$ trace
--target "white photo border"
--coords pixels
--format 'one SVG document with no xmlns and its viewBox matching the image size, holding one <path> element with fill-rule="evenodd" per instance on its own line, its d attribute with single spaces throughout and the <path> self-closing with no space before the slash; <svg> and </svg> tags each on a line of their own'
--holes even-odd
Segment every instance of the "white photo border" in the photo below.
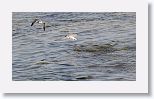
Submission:
<svg viewBox="0 0 154 99">
<path fill-rule="evenodd" d="M 148 93 L 148 4 L 142 0 L 86 0 L 32 0 L 6 0 L 0 3 L 1 7 L 0 5 L 1 17 L 0 15 L 2 25 L 1 23 L 0 26 L 1 26 L 0 33 L 0 43 L 1 47 L 0 56 L 1 63 L 0 64 L 0 91 L 4 93 Z M 136 12 L 136 81 L 12 81 L 12 12 Z"/>
</svg>

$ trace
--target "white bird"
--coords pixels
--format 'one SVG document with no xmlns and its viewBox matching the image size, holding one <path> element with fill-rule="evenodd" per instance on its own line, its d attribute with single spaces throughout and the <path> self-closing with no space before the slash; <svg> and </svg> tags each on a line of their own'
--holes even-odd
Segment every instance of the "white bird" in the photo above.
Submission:
<svg viewBox="0 0 154 99">
<path fill-rule="evenodd" d="M 32 27 L 35 23 L 43 24 L 43 28 L 45 32 L 45 22 L 43 22 L 43 21 L 39 19 L 35 19 L 31 24 Z"/>
<path fill-rule="evenodd" d="M 66 34 L 65 38 L 73 40 L 77 40 L 76 36 L 77 38 L 77 34 L 74 34 L 72 33 L 67 35 Z"/>
</svg>

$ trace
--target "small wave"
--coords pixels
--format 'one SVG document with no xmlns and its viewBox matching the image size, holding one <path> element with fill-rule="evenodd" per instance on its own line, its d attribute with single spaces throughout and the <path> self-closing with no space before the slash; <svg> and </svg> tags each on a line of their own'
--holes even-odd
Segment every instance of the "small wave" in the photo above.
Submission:
<svg viewBox="0 0 154 99">
<path fill-rule="evenodd" d="M 40 61 L 34 64 L 40 65 L 49 64 L 51 63 L 47 61 L 46 61 Z"/>
<path fill-rule="evenodd" d="M 72 66 L 74 65 L 68 64 L 58 64 L 61 65 L 68 66 Z"/>
<path fill-rule="evenodd" d="M 78 76 L 74 79 L 79 80 L 86 80 L 94 78 L 93 77 L 89 75 L 85 76 L 87 75 L 80 75 Z"/>
</svg>

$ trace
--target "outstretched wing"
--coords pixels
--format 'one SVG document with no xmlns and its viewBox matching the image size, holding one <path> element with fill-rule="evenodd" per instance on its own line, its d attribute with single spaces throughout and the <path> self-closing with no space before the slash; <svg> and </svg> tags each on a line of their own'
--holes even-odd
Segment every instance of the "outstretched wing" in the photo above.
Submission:
<svg viewBox="0 0 154 99">
<path fill-rule="evenodd" d="M 77 37 L 77 34 L 73 33 L 70 33 L 72 34 L 68 34 L 74 37 Z"/>
<path fill-rule="evenodd" d="M 43 23 L 43 28 L 45 32 L 45 23 Z"/>
<path fill-rule="evenodd" d="M 35 22 L 39 20 L 37 19 L 36 19 L 32 22 L 31 26 L 35 25 L 33 24 L 35 23 L 37 23 Z"/>
</svg>

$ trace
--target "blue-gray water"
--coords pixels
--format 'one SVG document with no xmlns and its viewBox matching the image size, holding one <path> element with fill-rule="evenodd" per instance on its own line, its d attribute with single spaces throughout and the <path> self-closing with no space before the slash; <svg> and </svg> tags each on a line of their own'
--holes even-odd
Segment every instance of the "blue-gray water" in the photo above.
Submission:
<svg viewBox="0 0 154 99">
<path fill-rule="evenodd" d="M 35 13 L 29 12 L 13 12 L 12 15 L 12 72 L 12 80 L 19 81 L 82 81 L 132 81 L 136 80 L 136 13 L 132 12 L 122 12 L 88 13 L 84 12 L 80 13 L 78 12 L 74 13 L 70 12 L 51 12 L 43 13 L 39 12 Z M 43 30 L 41 25 L 35 23 L 34 26 L 30 26 L 32 21 L 36 18 L 39 18 L 45 22 L 46 22 L 46 31 Z M 69 40 L 63 38 L 69 33 L 74 33 L 79 34 L 76 41 Z"/>
</svg>

